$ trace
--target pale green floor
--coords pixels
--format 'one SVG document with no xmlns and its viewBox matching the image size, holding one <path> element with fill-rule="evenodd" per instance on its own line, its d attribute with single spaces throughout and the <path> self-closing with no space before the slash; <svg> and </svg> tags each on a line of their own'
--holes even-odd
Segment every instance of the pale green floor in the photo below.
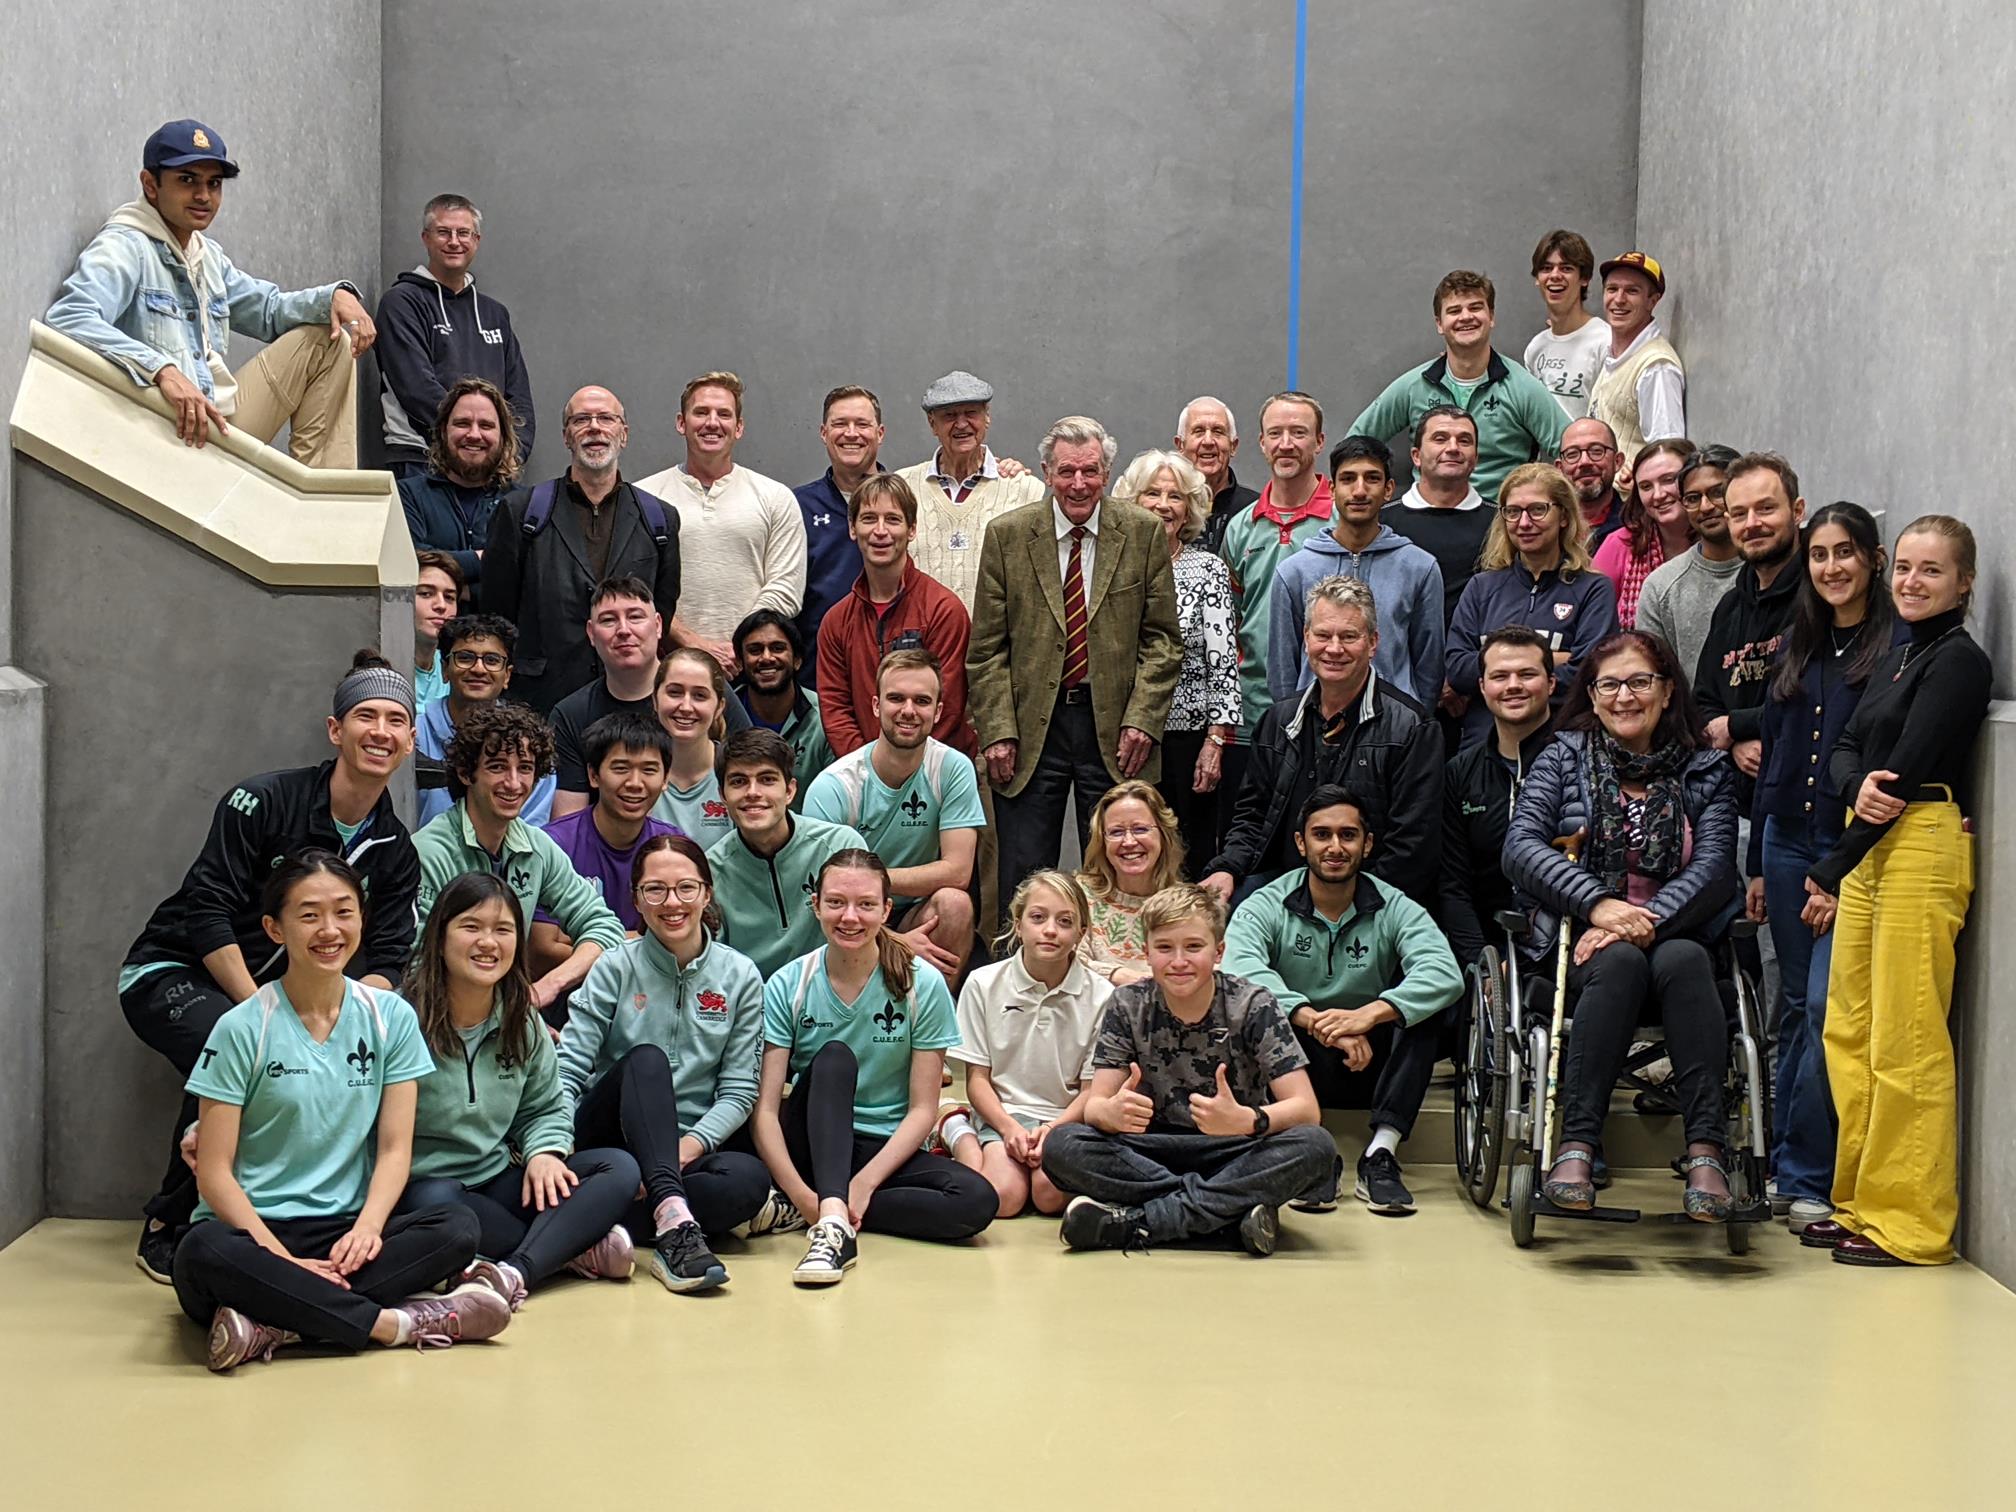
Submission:
<svg viewBox="0 0 2016 1512">
<path fill-rule="evenodd" d="M 650 1281 L 554 1284 L 493 1345 L 335 1357 L 296 1350 L 220 1379 L 202 1369 L 199 1332 L 131 1265 L 132 1224 L 49 1221 L 0 1255 L 0 1508 L 579 1509 L 593 1506 L 900 1509 L 1187 1508 L 2009 1508 L 2010 1414 L 2016 1398 L 2016 1299 L 1972 1268 L 1865 1272 L 1834 1265 L 1773 1226 L 1745 1260 L 1696 1227 L 1545 1225 L 1538 1248 L 1516 1252 L 1501 1220 L 1461 1201 L 1446 1167 L 1411 1170 L 1424 1209 L 1411 1220 L 1377 1220 L 1351 1202 L 1320 1218 L 1285 1214 L 1282 1250 L 1264 1263 L 1233 1253 L 1162 1249 L 1145 1256 L 1063 1254 L 1051 1221 L 1023 1218 L 954 1249 L 868 1236 L 859 1269 L 830 1293 L 793 1290 L 796 1235 L 725 1250 L 734 1284 L 713 1298 L 675 1298 Z M 1614 1200 L 1671 1205 L 1671 1179 L 1639 1173 L 1621 1179 Z M 1543 1458 L 1540 1443 L 1588 1446 Z"/>
</svg>

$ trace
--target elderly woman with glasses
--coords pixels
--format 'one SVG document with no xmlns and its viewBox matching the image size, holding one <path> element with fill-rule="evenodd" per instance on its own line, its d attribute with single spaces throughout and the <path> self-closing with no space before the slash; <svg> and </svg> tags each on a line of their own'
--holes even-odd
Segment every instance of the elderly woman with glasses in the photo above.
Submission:
<svg viewBox="0 0 2016 1512">
<path fill-rule="evenodd" d="M 1663 1024 L 1687 1138 L 1685 1212 L 1699 1222 L 1726 1222 L 1732 1205 L 1726 1164 L 1724 1091 L 1729 1040 L 1711 947 L 1737 909 L 1740 885 L 1736 863 L 1737 803 L 1732 762 L 1706 745 L 1696 704 L 1670 647 L 1656 637 L 1628 630 L 1606 638 L 1588 655 L 1557 724 L 1558 734 L 1536 759 L 1521 788 L 1502 854 L 1505 873 L 1535 913 L 1525 952 L 1537 960 L 1550 953 L 1564 915 L 1578 923 L 1569 978 L 1575 1018 L 1563 1058 L 1560 1142 L 1544 1193 L 1556 1207 L 1581 1211 L 1595 1205 L 1594 1172 L 1611 1095 L 1641 1018 L 1656 1012 Z M 1579 837 L 1573 856 L 1555 843 L 1563 836 Z"/>
<path fill-rule="evenodd" d="M 1480 696 L 1482 638 L 1509 625 L 1527 625 L 1547 639 L 1556 677 L 1555 707 L 1560 708 L 1590 649 L 1618 630 L 1615 588 L 1607 577 L 1592 569 L 1585 524 L 1572 486 L 1558 469 L 1542 462 L 1515 467 L 1501 485 L 1497 512 L 1486 537 L 1477 573 L 1465 586 L 1452 618 L 1446 649 L 1447 680 L 1455 693 L 1469 702 L 1464 723 L 1464 744 L 1479 742 L 1491 728 L 1491 717 Z"/>
</svg>

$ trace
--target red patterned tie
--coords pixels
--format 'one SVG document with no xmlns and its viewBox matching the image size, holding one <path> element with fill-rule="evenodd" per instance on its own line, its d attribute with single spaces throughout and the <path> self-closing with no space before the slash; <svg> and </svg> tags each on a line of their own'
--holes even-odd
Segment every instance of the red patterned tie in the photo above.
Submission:
<svg viewBox="0 0 2016 1512">
<path fill-rule="evenodd" d="M 1071 546 L 1064 582 L 1066 649 L 1062 683 L 1067 689 L 1085 683 L 1089 670 L 1089 658 L 1086 632 L 1087 616 L 1082 566 L 1082 543 L 1087 531 L 1085 526 L 1075 526 L 1070 530 Z"/>
</svg>

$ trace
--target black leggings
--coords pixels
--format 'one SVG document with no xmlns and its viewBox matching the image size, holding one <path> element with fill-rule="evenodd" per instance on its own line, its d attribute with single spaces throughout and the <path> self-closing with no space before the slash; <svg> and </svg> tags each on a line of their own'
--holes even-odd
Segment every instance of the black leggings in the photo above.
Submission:
<svg viewBox="0 0 2016 1512">
<path fill-rule="evenodd" d="M 846 1200 L 852 1178 L 887 1145 L 887 1137 L 856 1132 L 853 1122 L 859 1067 L 853 1051 L 838 1041 L 823 1046 L 798 1078 L 781 1111 L 782 1134 L 792 1163 L 821 1200 Z M 949 1241 L 970 1238 L 988 1227 L 1000 1203 L 991 1182 L 953 1160 L 919 1151 L 908 1158 L 877 1187 L 864 1218 L 864 1229 L 918 1239 Z"/>
<path fill-rule="evenodd" d="M 698 1158 L 682 1172 L 679 1161 L 680 1115 L 669 1059 L 658 1045 L 641 1045 L 631 1050 L 584 1094 L 575 1111 L 575 1139 L 580 1147 L 617 1145 L 634 1157 L 641 1174 L 650 1212 L 670 1198 L 684 1199 L 704 1233 L 722 1234 L 753 1217 L 768 1196 L 771 1181 L 761 1161 L 747 1148 L 724 1147 Z M 629 1225 L 648 1242 L 653 1237 L 650 1218 Z"/>
<path fill-rule="evenodd" d="M 478 1217 L 468 1206 L 446 1205 L 395 1215 L 384 1225 L 380 1255 L 349 1276 L 347 1290 L 261 1247 L 247 1232 L 214 1219 L 198 1223 L 182 1239 L 174 1252 L 173 1279 L 178 1299 L 188 1317 L 207 1330 L 218 1307 L 230 1306 L 257 1323 L 354 1350 L 365 1348 L 381 1311 L 462 1272 L 476 1255 L 480 1232 Z M 331 1217 L 269 1220 L 266 1226 L 291 1255 L 325 1260 L 336 1242 L 355 1225 L 356 1214 Z"/>
<path fill-rule="evenodd" d="M 204 969 L 176 966 L 147 975 L 119 997 L 128 1024 L 143 1043 L 167 1059 L 186 1083 L 216 1022 L 235 1005 Z M 198 1198 L 194 1175 L 179 1155 L 181 1134 L 198 1116 L 198 1101 L 185 1092 L 169 1140 L 162 1185 L 144 1207 L 146 1215 L 173 1228 L 190 1223 Z"/>
<path fill-rule="evenodd" d="M 421 1178 L 410 1182 L 396 1211 L 404 1212 L 457 1203 L 475 1213 L 480 1224 L 479 1254 L 511 1265 L 529 1286 L 554 1273 L 599 1242 L 625 1216 L 638 1184 L 638 1164 L 626 1151 L 606 1148 L 579 1150 L 565 1162 L 582 1180 L 561 1202 L 540 1212 L 522 1200 L 524 1168 L 510 1163 L 494 1178 L 473 1188 L 448 1178 Z"/>
<path fill-rule="evenodd" d="M 1655 1005 L 1665 1028 L 1666 1049 L 1673 1068 L 1671 1086 L 1683 1113 L 1687 1141 L 1724 1145 L 1727 1138 L 1723 1099 L 1729 1048 L 1727 1017 L 1709 949 L 1693 939 L 1677 938 L 1656 943 L 1649 953 L 1619 939 L 1596 953 L 1586 965 L 1571 967 L 1570 986 L 1575 995 L 1572 1030 L 1563 1056 L 1564 1104 L 1561 1140 L 1599 1144 L 1611 1097 L 1641 1017 Z"/>
</svg>

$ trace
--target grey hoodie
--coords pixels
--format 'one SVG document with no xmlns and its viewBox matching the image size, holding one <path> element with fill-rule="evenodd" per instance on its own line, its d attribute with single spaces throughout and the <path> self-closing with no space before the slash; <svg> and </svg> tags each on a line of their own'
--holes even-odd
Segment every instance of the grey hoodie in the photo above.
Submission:
<svg viewBox="0 0 2016 1512">
<path fill-rule="evenodd" d="M 1371 589 L 1377 610 L 1379 642 L 1373 663 L 1379 676 L 1432 710 L 1442 691 L 1445 640 L 1442 573 L 1433 555 L 1382 523 L 1378 536 L 1361 552 L 1349 552 L 1329 530 L 1315 535 L 1277 567 L 1271 603 L 1269 689 L 1276 701 L 1293 695 L 1313 681 L 1302 646 L 1307 594 L 1319 582 L 1334 575 L 1358 578 Z"/>
</svg>

